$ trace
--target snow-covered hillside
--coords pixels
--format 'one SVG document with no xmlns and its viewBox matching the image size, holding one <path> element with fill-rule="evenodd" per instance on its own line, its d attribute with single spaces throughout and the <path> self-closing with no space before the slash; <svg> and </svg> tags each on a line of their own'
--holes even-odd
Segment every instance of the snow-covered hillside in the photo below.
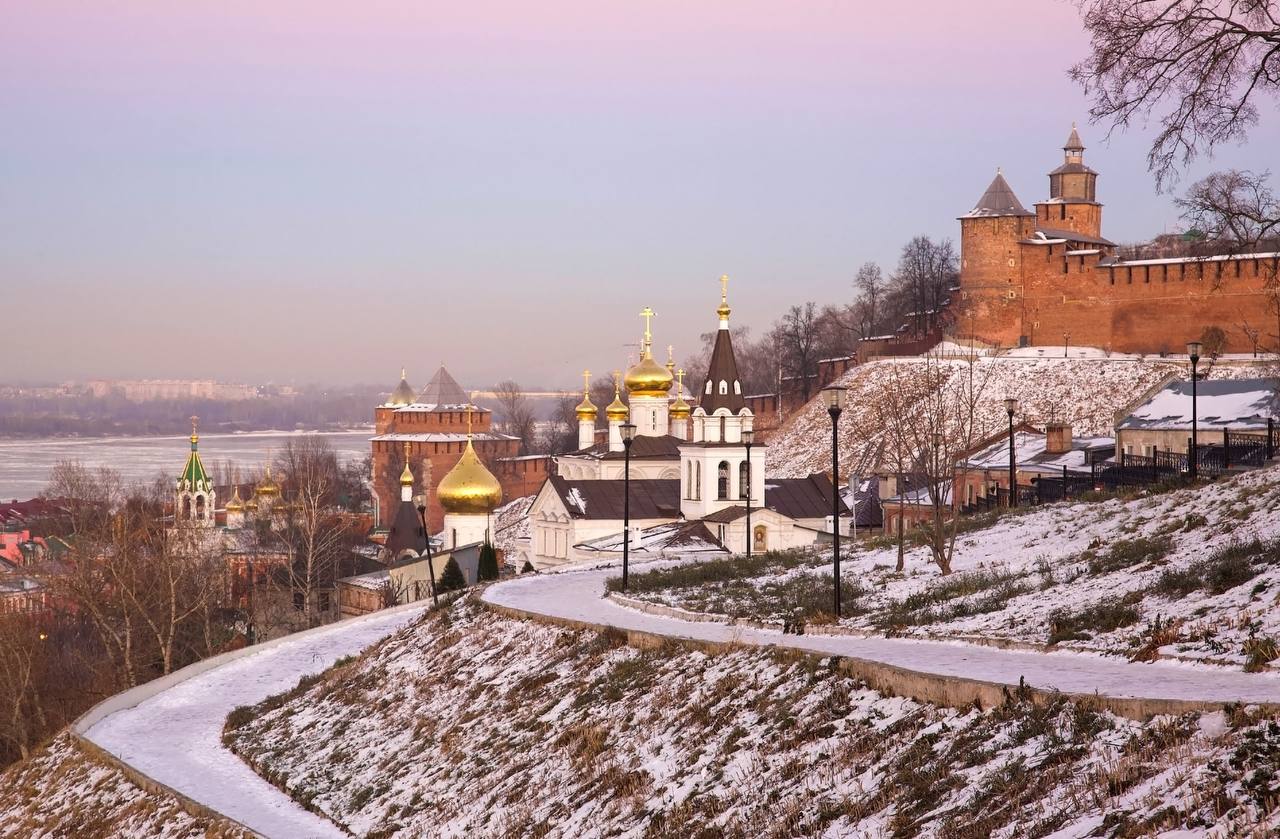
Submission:
<svg viewBox="0 0 1280 839">
<path fill-rule="evenodd" d="M 924 546 L 908 549 L 904 574 L 895 573 L 896 545 L 857 548 L 841 567 L 847 585 L 845 626 L 880 633 L 941 637 L 975 636 L 1150 658 L 1174 658 L 1264 668 L 1276 656 L 1280 635 L 1280 468 L 1272 467 L 1203 486 L 1136 498 L 1052 505 L 1001 515 L 991 527 L 962 533 L 957 540 L 953 576 L 942 578 Z M 830 592 L 830 551 L 786 568 L 779 564 L 756 576 L 646 592 L 639 596 L 668 605 L 744 617 L 778 619 L 800 595 Z"/>
<path fill-rule="evenodd" d="M 1127 358 L 1035 358 L 1000 356 L 978 358 L 973 364 L 978 400 L 976 438 L 1001 429 L 1007 423 L 1003 400 L 1012 396 L 1020 401 L 1020 418 L 1037 424 L 1049 420 L 1070 422 L 1076 435 L 1112 434 L 1113 413 L 1129 404 L 1164 377 L 1187 368 L 1171 360 Z M 834 383 L 848 388 L 848 405 L 840 420 L 841 472 L 864 470 L 871 461 L 873 447 L 881 434 L 873 408 L 885 388 L 891 387 L 896 377 L 908 377 L 930 365 L 940 366 L 950 376 L 946 387 L 960 394 L 971 363 L 957 358 L 895 359 L 870 362 L 851 369 Z M 769 476 L 796 477 L 830 469 L 830 419 L 820 399 L 814 399 L 790 418 L 770 439 L 765 463 Z M 1219 368 L 1214 375 L 1244 375 L 1249 368 Z"/>
<path fill-rule="evenodd" d="M 172 797 L 146 792 L 128 780 L 122 772 L 90 758 L 76 746 L 70 735 L 63 732 L 28 760 L 0 774 L 0 836 L 30 839 L 177 839 L 181 837 L 215 836 L 227 839 L 248 839 L 248 834 L 186 813 Z"/>
<path fill-rule="evenodd" d="M 752 649 L 712 655 L 676 647 L 640 652 L 609 636 L 502 618 L 465 599 L 443 613 L 431 615 L 370 652 L 287 695 L 235 713 L 225 739 L 266 777 L 363 837 L 657 837 L 934 836 L 967 837 L 1150 835 L 1163 830 L 1196 829 L 1195 836 L 1261 836 L 1280 826 L 1271 767 L 1280 752 L 1280 725 L 1243 710 L 1154 720 L 1145 726 L 1062 700 L 1038 709 L 1016 699 L 990 711 L 944 709 L 871 692 L 823 660 Z"/>
</svg>

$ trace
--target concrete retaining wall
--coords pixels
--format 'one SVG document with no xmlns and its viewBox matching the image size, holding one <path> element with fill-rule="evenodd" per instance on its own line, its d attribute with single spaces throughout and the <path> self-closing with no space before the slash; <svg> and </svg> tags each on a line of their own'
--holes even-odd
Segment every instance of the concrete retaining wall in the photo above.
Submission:
<svg viewBox="0 0 1280 839">
<path fill-rule="evenodd" d="M 918 701 L 959 709 L 974 707 L 989 708 L 1005 702 L 1011 690 L 1010 686 L 982 680 L 938 675 L 865 659 L 840 656 L 779 645 L 768 647 L 785 655 L 806 656 L 833 659 L 839 671 L 864 683 L 873 690 L 888 696 L 905 696 Z M 1157 715 L 1221 710 L 1227 703 L 1209 701 L 1113 697 L 1094 694 L 1072 694 L 1025 686 L 1025 695 L 1038 704 L 1044 704 L 1060 697 L 1088 703 L 1122 717 L 1144 722 Z M 504 616 L 574 629 L 585 629 L 610 634 L 624 634 L 628 645 L 641 649 L 655 649 L 668 644 L 710 652 L 738 651 L 748 647 L 737 643 L 675 638 L 646 631 L 634 630 L 551 616 L 482 601 L 486 607 Z M 679 618 L 681 610 L 656 604 L 645 604 L 641 611 Z M 642 601 L 611 595 L 615 601 L 628 606 Z M 1280 712 L 1280 703 L 1262 705 L 1268 712 Z M 767 626 L 763 623 L 742 621 L 740 625 Z"/>
<path fill-rule="evenodd" d="M 153 794 L 171 796 L 188 814 L 213 821 L 221 833 L 210 834 L 215 837 L 226 835 L 260 835 L 233 819 L 204 805 L 133 767 L 88 738 L 87 733 L 97 723 L 116 712 L 132 708 L 174 686 L 216 668 L 257 652 L 374 618 L 397 612 L 406 612 L 424 609 L 426 604 L 419 602 L 399 606 L 327 624 L 207 658 L 162 677 L 119 693 L 93 706 L 70 725 L 69 731 L 76 745 L 91 758 L 118 770 L 139 787 Z"/>
</svg>

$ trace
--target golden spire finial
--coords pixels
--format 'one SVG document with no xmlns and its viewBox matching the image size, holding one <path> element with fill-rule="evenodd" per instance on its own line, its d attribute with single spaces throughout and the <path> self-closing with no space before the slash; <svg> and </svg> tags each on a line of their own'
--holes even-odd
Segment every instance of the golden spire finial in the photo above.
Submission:
<svg viewBox="0 0 1280 839">
<path fill-rule="evenodd" d="M 410 460 L 410 445 L 409 441 L 405 441 L 403 446 L 404 456 L 404 467 L 400 476 L 399 482 L 402 487 L 408 487 L 412 486 L 414 478 L 409 464 Z"/>
<path fill-rule="evenodd" d="M 722 322 L 722 328 L 724 328 L 731 311 L 727 301 L 727 287 L 729 278 L 727 274 L 720 276 L 722 296 L 721 304 L 717 309 L 717 313 Z"/>
<path fill-rule="evenodd" d="M 679 368 L 676 373 L 678 383 L 682 391 L 683 385 L 683 378 L 685 374 L 685 370 L 683 368 Z M 680 391 L 678 391 L 679 396 Z"/>
<path fill-rule="evenodd" d="M 584 393 L 584 397 L 589 397 L 590 385 L 590 373 L 589 369 L 584 369 L 583 373 L 584 387 L 583 391 Z"/>
<path fill-rule="evenodd" d="M 469 404 L 466 407 L 467 431 L 468 441 L 470 441 L 472 437 L 473 405 Z"/>
<path fill-rule="evenodd" d="M 402 365 L 401 375 L 401 379 L 405 379 L 407 375 L 407 368 L 403 366 Z"/>
<path fill-rule="evenodd" d="M 620 395 L 620 386 L 621 370 L 616 370 L 612 372 L 613 381 L 615 389 L 615 399 Z"/>
<path fill-rule="evenodd" d="M 194 446 L 198 441 L 198 436 L 197 432 L 198 424 L 198 415 L 193 415 L 189 418 L 191 423 L 191 430 L 190 441 Z"/>
</svg>

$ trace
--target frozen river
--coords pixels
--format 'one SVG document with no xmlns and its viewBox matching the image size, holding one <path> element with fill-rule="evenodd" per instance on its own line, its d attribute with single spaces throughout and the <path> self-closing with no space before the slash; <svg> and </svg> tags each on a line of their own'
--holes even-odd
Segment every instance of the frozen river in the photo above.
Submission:
<svg viewBox="0 0 1280 839">
<path fill-rule="evenodd" d="M 45 487 L 54 464 L 62 460 L 80 461 L 88 467 L 107 466 L 120 472 L 126 481 L 148 481 L 163 472 L 176 477 L 185 462 L 189 447 L 187 436 L 167 437 L 93 438 L 64 438 L 0 440 L 0 500 L 27 499 L 40 493 Z M 302 434 L 286 432 L 255 432 L 239 434 L 201 434 L 200 451 L 207 468 L 228 459 L 245 470 L 255 470 L 283 446 L 285 440 Z M 370 430 L 323 434 L 342 461 L 363 458 L 369 451 L 369 439 L 374 433 Z"/>
</svg>

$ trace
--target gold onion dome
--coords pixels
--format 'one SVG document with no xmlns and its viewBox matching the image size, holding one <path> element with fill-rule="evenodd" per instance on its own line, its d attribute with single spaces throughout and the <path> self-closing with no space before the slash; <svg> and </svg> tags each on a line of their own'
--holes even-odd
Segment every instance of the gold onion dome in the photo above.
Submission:
<svg viewBox="0 0 1280 839">
<path fill-rule="evenodd" d="M 598 411 L 597 407 L 591 402 L 588 396 L 584 396 L 583 401 L 576 406 L 575 411 L 578 421 L 595 421 Z"/>
<path fill-rule="evenodd" d="M 388 405 L 397 406 L 402 406 L 412 404 L 415 399 L 415 393 L 412 387 L 408 383 L 406 377 L 406 370 L 402 367 L 402 375 L 399 383 L 391 394 L 388 400 Z"/>
<path fill-rule="evenodd" d="M 669 416 L 674 419 L 688 419 L 691 414 L 691 406 L 683 400 L 682 396 L 677 396 L 676 400 L 670 405 L 669 412 Z"/>
<path fill-rule="evenodd" d="M 227 504 L 225 508 L 227 512 L 240 512 L 244 510 L 244 505 L 240 496 L 238 484 L 233 489 L 233 496 Z"/>
<path fill-rule="evenodd" d="M 674 379 L 671 371 L 654 360 L 650 351 L 646 348 L 644 355 L 641 361 L 627 371 L 624 382 L 630 396 L 650 396 L 665 397 L 671 389 Z"/>
<path fill-rule="evenodd" d="M 624 422 L 628 419 L 629 413 L 628 407 L 620 400 L 620 396 L 615 386 L 615 397 L 612 403 L 606 407 L 606 417 L 609 422 L 619 421 Z"/>
<path fill-rule="evenodd" d="M 467 444 L 457 464 L 445 475 L 436 488 L 437 497 L 444 510 L 449 513 L 470 514 L 487 514 L 501 504 L 503 495 L 501 485 L 497 479 L 479 459 L 469 438 Z"/>
<path fill-rule="evenodd" d="M 265 471 L 265 476 L 255 489 L 255 495 L 262 496 L 277 496 L 281 493 L 279 487 L 272 479 L 269 465 Z"/>
</svg>

